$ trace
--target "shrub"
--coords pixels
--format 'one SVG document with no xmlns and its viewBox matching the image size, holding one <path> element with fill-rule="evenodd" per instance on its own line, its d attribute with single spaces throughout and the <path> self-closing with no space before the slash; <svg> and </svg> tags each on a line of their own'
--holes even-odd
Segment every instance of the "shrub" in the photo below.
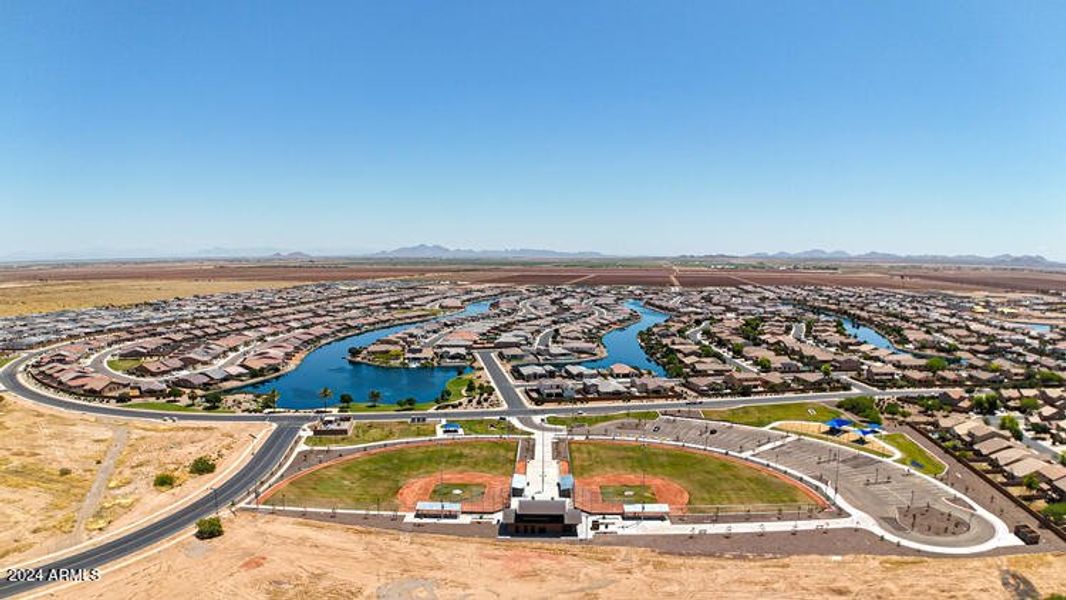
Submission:
<svg viewBox="0 0 1066 600">
<path fill-rule="evenodd" d="M 214 538 L 223 535 L 224 531 L 219 517 L 214 516 L 198 520 L 196 524 L 197 529 L 195 536 L 201 540 Z"/>
<path fill-rule="evenodd" d="M 201 475 L 211 473 L 216 470 L 216 463 L 207 456 L 200 456 L 193 461 L 190 467 L 190 473 L 197 475 Z"/>
<path fill-rule="evenodd" d="M 64 467 L 59 469 L 58 474 L 61 476 L 68 476 L 72 473 L 71 469 L 67 467 Z"/>
<path fill-rule="evenodd" d="M 1063 523 L 1066 518 L 1066 503 L 1062 502 L 1051 503 L 1044 507 L 1041 512 L 1044 516 L 1059 524 Z"/>
<path fill-rule="evenodd" d="M 160 473 L 155 476 L 153 486 L 160 488 L 169 488 L 174 486 L 176 482 L 174 475 L 167 473 Z"/>
<path fill-rule="evenodd" d="M 854 414 L 867 421 L 880 424 L 882 421 L 881 416 L 875 405 L 875 400 L 869 396 L 861 396 L 853 398 L 847 398 L 837 403 L 837 407 Z"/>
</svg>

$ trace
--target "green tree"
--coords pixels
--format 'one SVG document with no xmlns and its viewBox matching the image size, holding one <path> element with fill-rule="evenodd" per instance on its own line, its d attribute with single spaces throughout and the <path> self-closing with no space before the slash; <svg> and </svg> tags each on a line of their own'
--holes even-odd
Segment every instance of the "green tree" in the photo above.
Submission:
<svg viewBox="0 0 1066 600">
<path fill-rule="evenodd" d="M 765 371 L 769 371 L 772 366 L 771 361 L 766 357 L 761 357 L 756 361 L 756 365 L 762 370 Z"/>
<path fill-rule="evenodd" d="M 160 473 L 155 476 L 153 483 L 154 486 L 160 488 L 170 488 L 174 486 L 176 482 L 174 475 L 167 473 Z"/>
<path fill-rule="evenodd" d="M 837 407 L 856 415 L 866 421 L 881 424 L 882 420 L 881 416 L 877 408 L 874 398 L 870 396 L 859 396 L 852 398 L 847 398 L 842 400 L 837 403 Z"/>
<path fill-rule="evenodd" d="M 826 377 L 830 377 L 832 374 L 832 364 L 826 363 L 821 366 L 820 370 L 822 374 Z"/>
<path fill-rule="evenodd" d="M 1022 399 L 1019 404 L 1020 409 L 1024 414 L 1029 414 L 1039 409 L 1041 405 L 1039 399 L 1027 397 Z"/>
<path fill-rule="evenodd" d="M 268 393 L 263 395 L 260 399 L 260 407 L 265 410 L 268 409 L 273 409 L 277 408 L 277 402 L 281 394 L 277 390 L 272 388 Z"/>
<path fill-rule="evenodd" d="M 990 415 L 995 413 L 998 409 L 999 405 L 999 397 L 995 394 L 974 395 L 973 401 L 974 411 L 980 414 Z"/>
<path fill-rule="evenodd" d="M 1040 480 L 1035 474 L 1031 473 L 1024 476 L 1022 480 L 1023 486 L 1030 490 L 1037 490 L 1040 485 Z"/>
<path fill-rule="evenodd" d="M 197 538 L 202 540 L 214 538 L 223 535 L 223 528 L 220 517 L 215 516 L 199 519 L 196 524 L 197 530 L 195 534 Z"/>
<path fill-rule="evenodd" d="M 999 429 L 1010 432 L 1012 436 L 1015 440 L 1021 440 L 1023 437 L 1023 432 L 1017 418 L 1012 415 L 1004 415 L 999 422 Z"/>
<path fill-rule="evenodd" d="M 381 392 L 375 389 L 373 389 L 368 392 L 368 405 L 372 407 L 376 407 L 381 397 Z"/>
<path fill-rule="evenodd" d="M 223 399 L 221 392 L 211 392 L 204 396 L 204 402 L 206 410 L 217 410 L 221 406 Z"/>
<path fill-rule="evenodd" d="M 926 360 L 926 368 L 934 373 L 943 370 L 947 368 L 948 364 L 947 360 L 941 357 L 934 357 Z"/>
</svg>

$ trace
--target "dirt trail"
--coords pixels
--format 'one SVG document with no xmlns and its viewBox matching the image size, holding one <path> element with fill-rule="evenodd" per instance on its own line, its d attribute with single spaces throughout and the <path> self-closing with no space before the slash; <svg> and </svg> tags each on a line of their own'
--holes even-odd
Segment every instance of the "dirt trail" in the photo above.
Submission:
<svg viewBox="0 0 1066 600">
<path fill-rule="evenodd" d="M 111 443 L 100 465 L 89 491 L 78 510 L 76 514 L 76 523 L 69 542 L 76 544 L 85 541 L 86 523 L 95 513 L 107 490 L 107 486 L 117 466 L 118 460 L 126 446 L 129 438 L 129 429 L 123 425 L 114 426 Z"/>
</svg>

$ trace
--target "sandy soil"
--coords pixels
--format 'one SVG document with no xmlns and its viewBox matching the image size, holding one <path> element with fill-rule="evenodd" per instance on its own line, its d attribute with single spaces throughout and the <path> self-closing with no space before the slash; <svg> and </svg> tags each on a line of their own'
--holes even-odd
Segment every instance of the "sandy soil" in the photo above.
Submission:
<svg viewBox="0 0 1066 600">
<path fill-rule="evenodd" d="M 0 532 L 0 558 L 6 563 L 35 549 L 44 554 L 62 545 L 75 530 L 77 511 L 82 500 L 88 493 L 98 469 L 97 462 L 104 458 L 114 433 L 110 425 L 89 418 L 63 415 L 55 412 L 34 409 L 8 394 L 0 404 Z"/>
<path fill-rule="evenodd" d="M 100 582 L 81 584 L 55 593 L 56 597 L 85 599 L 146 597 L 175 598 L 537 598 L 561 597 L 604 598 L 693 597 L 740 598 L 1019 598 L 1009 589 L 1024 589 L 1039 597 L 1066 589 L 1066 555 L 1050 554 L 960 559 L 871 556 L 799 556 L 783 558 L 678 556 L 640 548 L 590 546 L 573 543 L 535 543 L 396 532 L 244 513 L 224 520 L 226 535 L 204 543 L 190 537 L 148 558 L 104 574 Z"/>
<path fill-rule="evenodd" d="M 117 528 L 162 510 L 187 497 L 198 494 L 220 473 L 240 458 L 253 438 L 267 431 L 269 427 L 261 423 L 231 423 L 224 426 L 202 425 L 142 425 L 132 429 L 129 440 L 122 455 L 118 459 L 114 473 L 107 483 L 107 491 L 87 527 L 90 532 L 94 532 Z M 208 456 L 217 463 L 216 473 L 197 476 L 189 473 L 188 469 L 193 460 L 200 456 Z M 161 472 L 170 472 L 177 478 L 177 485 L 167 491 L 153 487 L 154 476 Z"/>
<path fill-rule="evenodd" d="M 0 310 L 14 310 L 3 303 L 6 296 L 18 302 L 36 286 L 68 285 L 72 282 L 143 287 L 178 285 L 201 286 L 221 286 L 240 282 L 252 287 L 325 281 L 359 280 L 392 277 L 456 280 L 483 283 L 603 285 L 608 284 L 628 284 L 666 286 L 677 283 L 687 287 L 747 285 L 823 285 L 967 291 L 980 290 L 1066 290 L 1066 272 L 1011 269 L 861 265 L 849 265 L 837 271 L 754 269 L 707 269 L 688 266 L 636 266 L 510 265 L 498 266 L 472 263 L 446 264 L 435 262 L 424 264 L 393 264 L 317 259 L 313 261 L 206 261 L 68 264 L 0 267 Z M 46 293 L 45 301 L 60 298 L 57 288 Z M 100 292 L 97 302 L 107 302 L 107 295 Z M 137 301 L 117 297 L 116 302 Z M 155 297 L 168 297 L 157 290 Z M 29 290 L 20 284 L 32 284 Z"/>
<path fill-rule="evenodd" d="M 6 316 L 108 305 L 126 305 L 192 295 L 244 291 L 263 288 L 274 288 L 294 285 L 299 282 L 221 280 L 154 280 L 140 281 L 118 280 L 96 280 L 92 281 L 49 281 L 19 282 L 0 284 L 0 317 Z"/>
<path fill-rule="evenodd" d="M 4 564 L 13 564 L 68 548 L 148 516 L 202 490 L 215 475 L 206 475 L 189 479 L 188 466 L 197 455 L 218 456 L 218 474 L 238 458 L 253 440 L 248 434 L 266 430 L 261 424 L 228 424 L 220 426 L 159 425 L 143 421 L 121 421 L 62 412 L 27 403 L 8 393 L 0 406 L 0 532 L 0 557 Z M 171 469 L 187 481 L 167 493 L 151 488 L 155 473 Z"/>
</svg>

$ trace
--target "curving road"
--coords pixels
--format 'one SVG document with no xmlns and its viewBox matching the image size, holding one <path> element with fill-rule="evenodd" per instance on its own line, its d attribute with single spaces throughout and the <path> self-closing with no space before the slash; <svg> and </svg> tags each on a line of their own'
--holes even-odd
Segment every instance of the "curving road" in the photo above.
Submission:
<svg viewBox="0 0 1066 600">
<path fill-rule="evenodd" d="M 144 549 L 176 534 L 188 531 L 197 520 L 243 497 L 263 482 L 263 480 L 283 458 L 297 436 L 300 426 L 293 424 L 283 424 L 276 428 L 248 463 L 231 478 L 223 483 L 212 493 L 205 496 L 149 525 L 105 543 L 41 566 L 44 570 L 61 569 L 86 569 L 99 568 L 107 563 Z M 4 597 L 27 592 L 51 582 L 45 581 L 30 581 L 12 582 L 0 582 L 0 596 Z"/>
<path fill-rule="evenodd" d="M 169 537 L 188 531 L 197 520 L 251 493 L 268 478 L 285 457 L 303 425 L 317 419 L 312 413 L 252 414 L 219 414 L 139 410 L 73 400 L 54 396 L 23 383 L 18 376 L 20 370 L 40 353 L 30 353 L 0 368 L 0 385 L 24 399 L 63 410 L 120 418 L 167 419 L 182 421 L 265 421 L 278 425 L 251 460 L 232 477 L 209 494 L 157 521 L 116 539 L 40 566 L 44 569 L 82 569 L 99 568 L 110 562 L 144 549 Z M 477 351 L 476 354 L 503 400 L 506 408 L 466 411 L 426 411 L 367 413 L 352 413 L 351 417 L 358 421 L 385 421 L 404 420 L 414 417 L 441 418 L 482 418 L 515 417 L 528 427 L 539 430 L 547 428 L 529 417 L 565 414 L 594 414 L 613 413 L 638 407 L 643 410 L 675 410 L 690 407 L 730 408 L 750 405 L 837 400 L 866 393 L 855 389 L 845 392 L 776 395 L 699 400 L 686 402 L 673 401 L 600 405 L 563 405 L 547 407 L 530 407 L 492 351 Z M 0 582 L 0 597 L 27 592 L 51 582 L 45 581 Z M 876 391 L 878 396 L 893 396 L 940 390 Z"/>
</svg>

